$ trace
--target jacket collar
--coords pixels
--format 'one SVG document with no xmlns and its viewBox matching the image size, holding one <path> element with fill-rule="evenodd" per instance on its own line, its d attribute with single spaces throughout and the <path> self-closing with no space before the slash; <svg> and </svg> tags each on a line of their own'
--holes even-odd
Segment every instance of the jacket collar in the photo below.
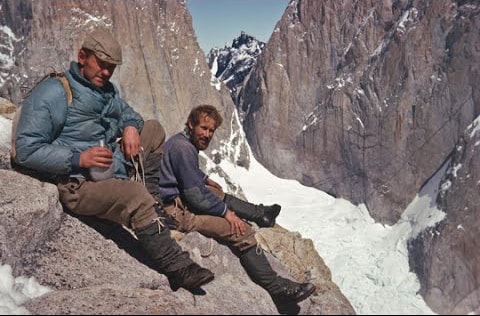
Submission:
<svg viewBox="0 0 480 316">
<path fill-rule="evenodd" d="M 84 77 L 83 76 L 80 71 L 80 68 L 78 63 L 74 61 L 72 61 L 70 65 L 70 72 L 75 80 L 85 86 L 93 90 L 95 90 L 103 94 L 106 93 L 110 93 L 114 94 L 115 90 L 113 85 L 110 81 L 108 82 L 107 83 L 105 87 L 101 88 L 98 87 L 93 84 Z"/>
</svg>

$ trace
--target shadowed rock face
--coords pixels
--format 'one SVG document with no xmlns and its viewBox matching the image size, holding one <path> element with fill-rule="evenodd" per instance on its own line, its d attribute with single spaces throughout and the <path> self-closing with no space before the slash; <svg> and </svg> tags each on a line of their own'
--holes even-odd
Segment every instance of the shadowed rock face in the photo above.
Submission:
<svg viewBox="0 0 480 316">
<path fill-rule="evenodd" d="M 246 113 L 244 123 L 247 137 L 256 157 L 270 170 L 281 177 L 297 179 L 302 183 L 350 200 L 355 203 L 365 203 L 376 220 L 390 224 L 394 223 L 421 186 L 444 161 L 462 132 L 480 112 L 480 90 L 478 82 L 480 59 L 479 45 L 480 7 L 476 1 L 332 1 L 298 0 L 290 3 L 243 89 L 240 107 Z"/>
<path fill-rule="evenodd" d="M 440 187 L 437 203 L 439 208 L 446 213 L 445 219 L 435 227 L 429 229 L 423 233 L 410 243 L 410 263 L 419 278 L 422 286 L 420 292 L 432 309 L 441 314 L 478 314 L 480 310 L 480 236 L 478 232 L 480 221 L 478 194 L 480 185 L 480 132 L 473 133 L 475 126 L 472 126 L 460 140 L 452 157 L 449 169 Z M 477 118 L 477 128 L 479 123 Z"/>
</svg>

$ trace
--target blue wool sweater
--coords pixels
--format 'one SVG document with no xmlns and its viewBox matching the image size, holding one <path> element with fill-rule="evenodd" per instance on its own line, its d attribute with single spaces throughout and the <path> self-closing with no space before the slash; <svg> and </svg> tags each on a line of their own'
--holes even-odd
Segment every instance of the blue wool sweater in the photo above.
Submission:
<svg viewBox="0 0 480 316">
<path fill-rule="evenodd" d="M 186 133 L 182 132 L 174 135 L 168 139 L 164 146 L 164 152 L 159 173 L 160 196 L 165 203 L 169 203 L 179 195 L 191 212 L 198 214 L 204 214 L 216 216 L 224 216 L 226 212 L 226 204 L 206 187 L 205 183 L 207 176 L 199 167 L 199 152 L 191 141 Z"/>
</svg>

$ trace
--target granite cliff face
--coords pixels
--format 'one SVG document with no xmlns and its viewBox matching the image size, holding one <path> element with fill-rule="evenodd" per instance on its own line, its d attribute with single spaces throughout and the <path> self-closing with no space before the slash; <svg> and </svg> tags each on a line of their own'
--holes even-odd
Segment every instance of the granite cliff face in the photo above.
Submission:
<svg viewBox="0 0 480 316">
<path fill-rule="evenodd" d="M 417 274 L 422 286 L 420 292 L 429 306 L 435 311 L 441 314 L 478 314 L 480 310 L 480 236 L 478 232 L 480 225 L 480 216 L 478 212 L 480 180 L 480 120 L 477 118 L 462 136 L 459 141 L 449 163 L 449 167 L 440 187 L 437 203 L 439 208 L 446 213 L 445 219 L 434 227 L 427 230 L 410 242 L 409 248 L 410 256 L 410 265 Z"/>
<path fill-rule="evenodd" d="M 334 1 L 292 0 L 243 87 L 238 104 L 249 143 L 257 159 L 278 176 L 294 179 L 356 203 L 365 203 L 373 218 L 383 223 L 393 224 L 427 181 L 450 156 L 455 158 L 437 199 L 438 207 L 446 213 L 445 219 L 410 242 L 410 264 L 422 283 L 420 292 L 433 310 L 439 313 L 478 313 L 480 302 L 478 291 L 480 267 L 478 228 L 480 217 L 477 211 L 479 182 L 478 167 L 478 135 L 465 130 L 480 113 L 480 85 L 478 79 L 480 72 L 480 7 L 477 1 Z"/>
<path fill-rule="evenodd" d="M 305 184 L 357 203 L 365 203 L 374 219 L 389 224 L 394 223 L 422 185 L 445 160 L 463 131 L 480 112 L 480 86 L 478 82 L 480 63 L 479 39 L 480 7 L 477 1 L 454 1 L 450 0 L 430 1 L 335 1 L 293 0 L 289 5 L 252 72 L 241 96 L 240 107 L 245 113 L 244 127 L 250 144 L 257 159 L 278 176 L 296 179 Z"/>
</svg>

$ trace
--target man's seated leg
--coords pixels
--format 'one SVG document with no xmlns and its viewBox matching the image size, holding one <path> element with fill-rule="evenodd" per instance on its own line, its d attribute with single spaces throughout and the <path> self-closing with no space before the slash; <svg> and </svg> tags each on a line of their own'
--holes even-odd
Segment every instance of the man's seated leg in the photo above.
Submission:
<svg viewBox="0 0 480 316">
<path fill-rule="evenodd" d="M 224 201 L 230 209 L 234 211 L 236 215 L 242 218 L 256 223 L 260 227 L 274 227 L 276 218 L 280 214 L 281 206 L 277 204 L 266 206 L 262 204 L 257 205 L 249 202 L 244 201 L 234 196 L 229 194 L 225 194 Z"/>
<path fill-rule="evenodd" d="M 81 215 L 94 216 L 112 221 L 133 229 L 138 239 L 147 252 L 156 262 L 161 270 L 169 279 L 173 290 L 183 287 L 190 290 L 213 280 L 214 275 L 208 269 L 204 269 L 190 259 L 188 252 L 183 251 L 176 241 L 170 237 L 169 229 L 161 229 L 163 224 L 155 211 L 157 203 L 141 183 L 132 181 L 116 179 L 110 179 L 98 182 L 86 181 L 82 179 L 72 179 L 57 185 L 62 203 L 72 212 Z M 172 283 L 171 277 L 180 276 Z"/>
<path fill-rule="evenodd" d="M 262 249 L 258 247 L 254 247 L 243 251 L 240 256 L 240 261 L 247 273 L 253 281 L 265 289 L 270 295 L 275 303 L 276 304 L 287 304 L 300 302 L 313 294 L 316 289 L 315 285 L 308 282 L 302 283 L 298 283 L 280 276 L 273 270 L 269 262 Z"/>
<path fill-rule="evenodd" d="M 135 233 L 142 245 L 152 257 L 153 259 L 157 261 L 161 270 L 168 278 L 171 288 L 175 291 L 182 287 L 188 290 L 192 290 L 213 280 L 215 276 L 211 271 L 200 266 L 191 260 L 188 253 L 182 250 L 175 240 L 171 237 L 169 228 L 158 219 L 145 227 L 135 230 Z"/>
<path fill-rule="evenodd" d="M 228 245 L 232 249 L 233 253 L 239 257 L 242 265 L 252 280 L 266 290 L 271 296 L 276 305 L 282 302 L 287 304 L 300 302 L 312 294 L 316 288 L 314 284 L 310 283 L 298 283 L 280 276 L 273 270 L 262 249 L 257 246 L 257 242 L 253 228 L 246 224 L 246 233 L 241 236 L 236 236 L 231 233 L 230 225 L 226 219 L 222 217 L 205 215 L 193 215 L 187 210 L 179 208 L 177 204 L 176 211 L 177 214 L 184 214 L 180 216 L 189 220 L 184 220 L 184 229 L 188 231 L 195 231 Z M 167 208 L 168 212 L 173 213 L 172 209 Z"/>
<path fill-rule="evenodd" d="M 159 191 L 159 171 L 162 155 L 162 144 L 164 143 L 166 135 L 163 127 L 158 120 L 146 120 L 144 126 L 140 134 L 141 138 L 141 145 L 143 149 L 143 174 L 145 182 L 145 185 L 147 189 L 157 202 L 161 203 Z"/>
</svg>

